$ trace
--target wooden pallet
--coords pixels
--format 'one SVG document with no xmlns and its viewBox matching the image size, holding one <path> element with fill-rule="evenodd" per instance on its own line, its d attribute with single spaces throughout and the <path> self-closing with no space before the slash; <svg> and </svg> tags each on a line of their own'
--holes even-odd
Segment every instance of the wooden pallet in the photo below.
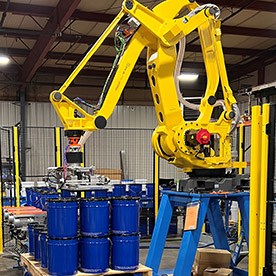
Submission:
<svg viewBox="0 0 276 276">
<path fill-rule="evenodd" d="M 47 269 L 41 267 L 41 263 L 34 260 L 34 257 L 29 254 L 22 254 L 21 256 L 21 260 L 22 266 L 24 266 L 28 268 L 28 272 L 32 274 L 32 276 L 49 276 L 48 271 Z M 149 268 L 141 264 L 139 264 L 139 268 L 137 270 L 133 271 L 126 271 L 128 272 L 114 270 L 110 269 L 105 273 L 101 274 L 97 274 L 85 273 L 79 271 L 76 275 L 77 276 L 89 276 L 114 275 L 118 275 L 130 273 L 132 274 L 136 273 L 140 273 L 143 276 L 152 276 L 152 269 Z"/>
</svg>

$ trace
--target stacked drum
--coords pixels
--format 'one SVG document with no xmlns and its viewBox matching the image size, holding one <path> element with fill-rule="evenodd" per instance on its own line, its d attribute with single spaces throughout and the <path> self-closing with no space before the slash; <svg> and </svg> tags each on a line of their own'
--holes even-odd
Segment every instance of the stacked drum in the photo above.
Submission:
<svg viewBox="0 0 276 276">
<path fill-rule="evenodd" d="M 48 237 L 47 247 L 48 253 L 48 270 L 51 275 L 73 275 L 77 273 L 78 267 L 78 200 L 75 198 L 47 198 L 47 215 Z"/>
<path fill-rule="evenodd" d="M 111 233 L 112 231 L 111 240 L 112 244 L 111 257 L 111 265 L 112 269 L 128 271 L 137 270 L 139 263 L 139 197 L 115 197 L 112 201 L 111 222 Z"/>
<path fill-rule="evenodd" d="M 93 198 L 82 198 L 80 204 L 80 232 L 81 236 L 80 241 L 80 268 L 83 272 L 90 273 L 104 273 L 109 267 L 109 200 L 105 197 L 95 197 Z M 100 192 L 95 195 L 98 196 L 106 195 L 105 193 L 101 194 Z"/>
<path fill-rule="evenodd" d="M 139 197 L 125 196 L 125 190 L 118 186 L 117 189 L 119 196 L 108 198 L 107 190 L 98 190 L 93 192 L 93 197 L 88 193 L 86 198 L 79 199 L 75 197 L 55 198 L 47 198 L 47 227 L 34 223 L 28 224 L 29 236 L 29 253 L 34 256 L 36 261 L 40 261 L 43 268 L 48 268 L 49 274 L 58 276 L 73 275 L 77 273 L 79 267 L 81 271 L 87 273 L 100 274 L 105 272 L 110 268 L 123 271 L 132 271 L 137 269 L 139 264 Z M 80 204 L 80 214 L 77 213 Z M 112 203 L 110 209 L 110 199 Z M 80 219 L 78 224 L 78 214 Z"/>
</svg>

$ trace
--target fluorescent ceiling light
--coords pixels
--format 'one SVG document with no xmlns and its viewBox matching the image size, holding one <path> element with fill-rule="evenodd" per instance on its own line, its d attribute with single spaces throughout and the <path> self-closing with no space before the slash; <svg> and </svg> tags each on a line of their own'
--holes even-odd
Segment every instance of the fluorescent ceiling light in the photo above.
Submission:
<svg viewBox="0 0 276 276">
<path fill-rule="evenodd" d="M 198 74 L 192 73 L 181 73 L 178 77 L 179 80 L 182 81 L 195 81 L 199 76 Z"/>
<path fill-rule="evenodd" d="M 7 65 L 9 62 L 10 61 L 8 57 L 3 55 L 0 55 L 0 65 Z"/>
</svg>

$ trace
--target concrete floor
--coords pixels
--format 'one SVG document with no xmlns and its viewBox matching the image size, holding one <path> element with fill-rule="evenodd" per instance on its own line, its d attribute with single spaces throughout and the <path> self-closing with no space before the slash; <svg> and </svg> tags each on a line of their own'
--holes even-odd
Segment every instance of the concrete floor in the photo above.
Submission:
<svg viewBox="0 0 276 276">
<path fill-rule="evenodd" d="M 14 256 L 13 256 L 9 253 L 5 251 L 4 250 L 4 254 L 0 256 L 0 276 L 22 276 L 23 274 L 23 270 L 19 268 L 14 268 L 12 267 L 17 265 L 17 261 L 16 261 Z M 174 268 L 176 261 L 178 253 L 178 249 L 165 249 L 163 255 L 162 261 L 160 267 L 160 269 L 170 269 Z M 146 259 L 147 255 L 148 249 L 140 249 L 140 263 L 145 264 Z M 180 238 L 176 238 L 175 240 L 169 239 L 171 240 L 166 243 L 166 246 L 179 246 L 181 242 Z M 239 264 L 239 268 L 247 270 L 247 265 L 248 259 L 246 258 Z M 141 246 L 149 245 L 149 241 L 145 240 L 142 240 L 140 244 Z"/>
</svg>

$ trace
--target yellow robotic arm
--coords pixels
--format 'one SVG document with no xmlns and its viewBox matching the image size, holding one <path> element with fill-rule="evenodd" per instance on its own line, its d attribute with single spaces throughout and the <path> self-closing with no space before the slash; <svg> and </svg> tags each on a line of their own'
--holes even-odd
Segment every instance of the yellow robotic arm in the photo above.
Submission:
<svg viewBox="0 0 276 276">
<path fill-rule="evenodd" d="M 174 165 L 187 171 L 195 169 L 216 169 L 245 166 L 241 163 L 233 163 L 231 159 L 231 142 L 232 122 L 238 111 L 235 99 L 229 86 L 225 67 L 221 43 L 220 23 L 217 19 L 218 8 L 211 4 L 200 6 L 192 0 L 167 0 L 159 4 L 151 11 L 134 0 L 125 0 L 120 12 L 58 91 L 53 91 L 49 97 L 66 130 L 77 130 L 92 131 L 104 128 L 117 103 L 141 52 L 146 46 L 147 50 L 147 70 L 159 125 L 155 130 L 152 137 L 152 144 L 155 151 L 158 155 Z M 175 85 L 174 74 L 177 56 L 175 44 L 197 28 L 198 28 L 207 76 L 207 85 L 204 97 L 200 105 L 200 117 L 194 122 L 184 122 Z M 110 33 L 123 19 L 130 27 L 131 31 L 126 34 L 121 29 L 118 38 L 120 49 L 113 69 L 103 90 L 100 103 L 94 109 L 92 115 L 87 113 L 78 105 L 64 95 L 67 88 Z M 216 122 L 210 122 L 211 116 L 216 100 L 215 96 L 218 86 L 220 78 L 224 96 L 225 108 Z M 218 153 L 213 150 L 210 139 L 212 135 L 217 135 L 220 141 Z M 184 7 L 190 11 L 186 16 L 179 18 L 179 13 Z"/>
</svg>

